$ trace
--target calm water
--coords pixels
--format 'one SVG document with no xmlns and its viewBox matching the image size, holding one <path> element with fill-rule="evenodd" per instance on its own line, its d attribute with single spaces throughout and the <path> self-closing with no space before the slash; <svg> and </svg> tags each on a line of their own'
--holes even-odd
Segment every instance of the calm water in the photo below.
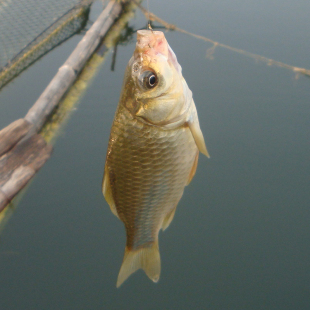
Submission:
<svg viewBox="0 0 310 310">
<path fill-rule="evenodd" d="M 115 72 L 110 72 L 111 54 L 103 66 L 56 142 L 53 155 L 32 183 L 1 235 L 0 244 L 0 309 L 192 309 L 310 309 L 310 169 L 309 158 L 310 78 L 302 77 L 296 80 L 293 72 L 259 63 L 227 50 L 216 49 L 213 61 L 205 58 L 206 50 L 210 45 L 179 33 L 167 33 L 167 39 L 177 55 L 185 77 L 193 93 L 211 159 L 201 156 L 196 176 L 185 192 L 169 230 L 160 234 L 160 248 L 162 260 L 162 274 L 158 284 L 153 284 L 141 270 L 129 278 L 119 290 L 115 288 L 117 275 L 122 261 L 125 242 L 124 225 L 113 216 L 101 193 L 101 181 L 109 133 L 120 91 L 124 69 L 134 49 L 134 43 L 119 47 Z M 309 16 L 310 4 L 309 0 L 219 1 L 154 1 L 150 0 L 150 9 L 166 20 L 190 31 L 201 34 L 223 43 L 297 66 L 310 68 L 310 21 Z M 1 128 L 25 114 L 82 36 L 75 36 L 31 67 L 0 93 L 1 108 L 0 121 Z M 139 13 L 130 23 L 138 29 L 145 25 L 144 17 Z"/>
</svg>

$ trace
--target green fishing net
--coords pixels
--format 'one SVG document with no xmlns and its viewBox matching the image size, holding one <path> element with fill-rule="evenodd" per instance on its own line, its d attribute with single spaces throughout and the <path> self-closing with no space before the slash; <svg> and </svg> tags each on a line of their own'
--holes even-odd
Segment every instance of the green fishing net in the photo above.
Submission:
<svg viewBox="0 0 310 310">
<path fill-rule="evenodd" d="M 89 8 L 93 0 L 0 0 L 0 89 L 22 71 L 42 56 L 73 35 L 83 29 L 88 19 Z"/>
</svg>

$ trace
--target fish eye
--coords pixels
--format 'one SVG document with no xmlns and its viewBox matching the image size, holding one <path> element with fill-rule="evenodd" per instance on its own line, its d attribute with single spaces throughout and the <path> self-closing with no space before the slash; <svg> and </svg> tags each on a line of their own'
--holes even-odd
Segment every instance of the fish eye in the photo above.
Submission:
<svg viewBox="0 0 310 310">
<path fill-rule="evenodd" d="M 152 75 L 148 78 L 148 82 L 149 86 L 153 86 L 152 87 L 155 85 L 156 81 L 156 77 L 154 74 Z"/>
<path fill-rule="evenodd" d="M 145 71 L 142 75 L 143 86 L 149 89 L 150 89 L 156 86 L 158 81 L 157 75 L 154 72 L 150 71 Z"/>
</svg>

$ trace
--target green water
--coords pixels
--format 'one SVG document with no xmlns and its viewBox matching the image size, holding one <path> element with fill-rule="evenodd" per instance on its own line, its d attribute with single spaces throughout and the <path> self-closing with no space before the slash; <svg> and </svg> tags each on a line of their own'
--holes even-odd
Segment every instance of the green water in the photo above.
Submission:
<svg viewBox="0 0 310 310">
<path fill-rule="evenodd" d="M 294 73 L 285 69 L 268 66 L 223 49 L 216 49 L 213 60 L 206 59 L 205 54 L 209 44 L 175 32 L 166 34 L 167 40 L 176 54 L 183 69 L 183 74 L 194 95 L 202 130 L 212 159 L 200 158 L 197 173 L 178 206 L 174 220 L 168 230 L 160 234 L 160 249 L 162 261 L 161 280 L 155 285 L 140 271 L 130 277 L 119 290 L 114 287 L 123 256 L 125 237 L 123 225 L 111 212 L 101 193 L 101 182 L 109 133 L 121 88 L 124 69 L 134 49 L 134 42 L 118 48 L 115 72 L 110 72 L 111 53 L 56 141 L 53 155 L 34 180 L 1 234 L 0 245 L 0 309 L 193 309 L 229 310 L 251 309 L 310 309 L 310 170 L 309 157 L 310 79 L 302 76 L 297 80 Z M 190 31 L 207 36 L 217 41 L 296 66 L 310 68 L 310 36 L 309 1 L 276 0 L 272 1 L 166 1 L 150 1 L 150 9 L 164 19 Z M 78 42 L 82 36 L 75 36 L 31 67 L 0 92 L 0 128 L 25 114 Z M 145 25 L 144 17 L 140 14 L 129 24 L 138 29 Z"/>
</svg>

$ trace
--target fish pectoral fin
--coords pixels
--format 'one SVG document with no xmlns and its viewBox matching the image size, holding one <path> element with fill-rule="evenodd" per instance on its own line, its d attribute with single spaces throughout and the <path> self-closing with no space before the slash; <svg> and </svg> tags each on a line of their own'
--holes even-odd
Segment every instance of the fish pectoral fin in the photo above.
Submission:
<svg viewBox="0 0 310 310">
<path fill-rule="evenodd" d="M 107 167 L 105 167 L 104 178 L 103 177 L 102 191 L 105 198 L 110 207 L 112 213 L 119 218 L 116 208 L 114 200 L 112 193 L 108 171 Z"/>
<path fill-rule="evenodd" d="M 136 271 L 141 268 L 145 271 L 146 275 L 154 282 L 158 282 L 160 275 L 161 266 L 158 242 L 158 240 L 150 245 L 136 250 L 131 250 L 126 247 L 123 261 L 118 277 L 116 286 L 119 287 L 130 275 Z"/>
<path fill-rule="evenodd" d="M 193 164 L 193 165 L 190 172 L 186 186 L 187 185 L 192 181 L 192 180 L 196 172 L 197 168 L 199 155 L 199 151 L 197 151 Z"/>
<path fill-rule="evenodd" d="M 163 221 L 162 226 L 163 227 L 161 227 L 163 231 L 167 229 L 172 221 L 174 217 L 176 209 L 176 206 L 174 209 L 167 214 L 166 215 Z"/>
<path fill-rule="evenodd" d="M 189 126 L 190 129 L 196 144 L 200 152 L 209 158 L 210 158 L 210 156 L 207 150 L 203 135 L 198 122 L 194 121 L 192 122 L 188 122 Z"/>
<path fill-rule="evenodd" d="M 200 152 L 209 158 L 210 158 L 210 156 L 207 150 L 202 131 L 201 130 L 199 123 L 197 112 L 193 99 L 192 102 L 192 108 L 190 116 L 187 122 L 192 134 L 196 144 Z"/>
</svg>

